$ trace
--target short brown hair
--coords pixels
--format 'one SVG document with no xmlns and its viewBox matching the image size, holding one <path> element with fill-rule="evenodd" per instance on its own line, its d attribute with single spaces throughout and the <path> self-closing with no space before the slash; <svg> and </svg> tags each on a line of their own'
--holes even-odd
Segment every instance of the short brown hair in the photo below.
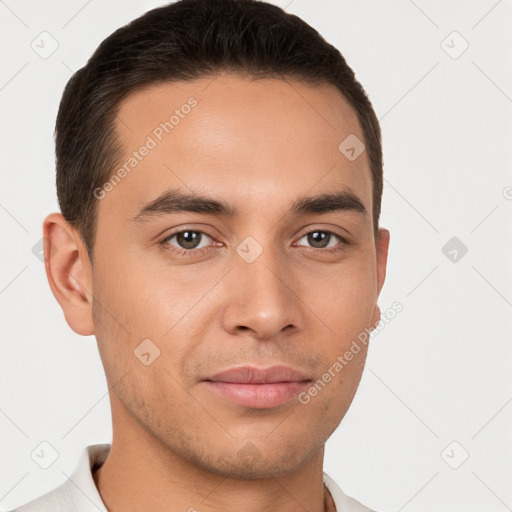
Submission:
<svg viewBox="0 0 512 512">
<path fill-rule="evenodd" d="M 115 119 L 121 100 L 131 93 L 146 86 L 163 82 L 194 79 L 225 71 L 247 75 L 255 78 L 274 77 L 288 77 L 316 84 L 325 83 L 335 85 L 355 110 L 362 129 L 373 182 L 373 225 L 377 237 L 383 184 L 381 136 L 379 123 L 368 96 L 340 52 L 304 21 L 274 5 L 255 0 L 180 0 L 148 12 L 115 31 L 100 44 L 85 66 L 73 74 L 65 88 L 60 104 L 55 127 L 57 196 L 63 217 L 80 233 L 92 262 L 97 216 L 97 199 L 93 191 L 108 181 L 120 156 L 121 147 L 115 133 Z"/>
</svg>

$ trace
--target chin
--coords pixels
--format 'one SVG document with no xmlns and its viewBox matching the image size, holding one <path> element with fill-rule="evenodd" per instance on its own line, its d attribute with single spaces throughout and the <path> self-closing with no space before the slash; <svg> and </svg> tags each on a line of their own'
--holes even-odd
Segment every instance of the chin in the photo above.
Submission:
<svg viewBox="0 0 512 512">
<path fill-rule="evenodd" d="M 205 460 L 196 460 L 195 463 L 200 465 L 209 472 L 225 477 L 248 480 L 257 480 L 280 477 L 296 472 L 318 451 L 320 447 L 311 447 L 307 450 L 302 451 L 297 449 L 302 443 L 293 443 L 276 447 L 273 443 L 263 448 L 261 442 L 258 447 L 250 441 L 246 441 L 235 451 L 224 449 L 220 450 L 222 454 L 217 457 L 212 454 Z M 231 449 L 235 446 L 236 442 L 232 442 Z"/>
</svg>

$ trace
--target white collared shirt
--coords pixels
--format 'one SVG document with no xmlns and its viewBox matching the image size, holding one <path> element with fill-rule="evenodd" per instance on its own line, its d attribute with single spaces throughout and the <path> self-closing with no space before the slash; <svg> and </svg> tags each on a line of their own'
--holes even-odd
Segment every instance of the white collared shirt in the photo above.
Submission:
<svg viewBox="0 0 512 512">
<path fill-rule="evenodd" d="M 101 498 L 94 482 L 91 470 L 93 466 L 100 466 L 105 461 L 110 450 L 112 444 L 97 444 L 88 446 L 83 450 L 76 468 L 68 480 L 53 490 L 17 508 L 11 512 L 108 512 Z M 336 483 L 324 471 L 323 481 L 331 494 L 335 504 L 337 512 L 374 512 L 354 499 L 346 495 Z"/>
</svg>

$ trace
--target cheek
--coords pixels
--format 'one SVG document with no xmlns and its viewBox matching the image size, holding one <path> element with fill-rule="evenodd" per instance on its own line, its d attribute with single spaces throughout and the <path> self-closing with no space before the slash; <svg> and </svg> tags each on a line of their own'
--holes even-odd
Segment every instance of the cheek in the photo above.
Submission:
<svg viewBox="0 0 512 512">
<path fill-rule="evenodd" d="M 318 350 L 322 351 L 323 363 L 318 379 L 320 380 L 312 392 L 319 408 L 325 407 L 325 415 L 339 417 L 345 413 L 356 391 L 364 368 L 369 342 L 369 331 L 376 299 L 375 275 L 371 270 L 371 264 L 360 264 L 340 268 L 331 274 L 322 288 L 318 279 L 311 282 L 303 299 L 319 320 L 321 328 L 317 334 Z"/>
<path fill-rule="evenodd" d="M 342 365 L 338 360 L 336 350 L 332 355 L 332 361 L 324 368 L 325 373 L 319 375 L 317 380 L 299 397 L 300 405 L 301 423 L 308 424 L 307 432 L 315 431 L 319 439 L 327 439 L 339 425 L 351 405 L 359 384 L 366 356 L 366 351 L 364 348 L 349 361 Z M 340 356 L 344 353 L 341 349 Z"/>
<path fill-rule="evenodd" d="M 122 325 L 130 333 L 132 338 L 160 338 L 184 317 L 205 290 L 206 284 L 200 279 L 185 281 L 181 270 L 160 264 L 152 263 L 149 258 L 137 253 L 126 255 L 122 258 L 114 253 L 107 258 L 103 258 L 96 279 L 100 284 L 96 295 L 101 295 L 101 301 L 107 311 L 111 313 L 111 319 L 105 318 L 107 322 L 112 321 Z"/>
<path fill-rule="evenodd" d="M 221 277 L 226 270 L 224 266 L 215 265 L 209 262 L 187 265 L 173 264 L 165 260 L 165 255 L 158 252 L 157 256 L 140 255 L 127 264 L 124 271 L 127 276 L 125 288 L 118 291 L 125 296 L 121 299 L 130 301 L 129 309 L 146 324 L 159 326 L 164 333 L 196 308 L 212 287 Z"/>
<path fill-rule="evenodd" d="M 144 362 L 157 361 L 163 348 L 161 343 L 162 335 L 171 325 L 159 309 L 159 302 L 156 298 L 151 281 L 147 280 L 147 275 L 136 268 L 129 268 L 125 261 L 120 264 L 111 264 L 116 261 L 114 254 L 111 258 L 101 260 L 102 268 L 96 268 L 93 313 L 96 337 L 106 373 L 111 375 L 111 382 L 116 382 L 127 372 L 140 372 L 147 368 Z M 157 319 L 162 319 L 160 325 Z"/>
<path fill-rule="evenodd" d="M 301 295 L 305 303 L 325 324 L 329 329 L 325 330 L 336 338 L 340 334 L 343 338 L 355 336 L 369 324 L 377 297 L 374 267 L 368 262 L 362 261 L 355 264 L 340 265 L 336 267 L 331 267 L 328 272 L 322 273 L 311 272 L 304 275 L 303 279 L 303 295 Z"/>
</svg>

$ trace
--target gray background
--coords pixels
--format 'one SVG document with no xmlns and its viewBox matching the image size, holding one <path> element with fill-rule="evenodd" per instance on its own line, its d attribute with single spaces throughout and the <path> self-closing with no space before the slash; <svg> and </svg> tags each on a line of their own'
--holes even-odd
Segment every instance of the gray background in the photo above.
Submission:
<svg viewBox="0 0 512 512">
<path fill-rule="evenodd" d="M 274 2 L 303 18 L 340 49 L 370 96 L 382 125 L 385 167 L 385 182 L 381 225 L 391 230 L 388 276 L 379 302 L 384 311 L 397 299 L 405 309 L 373 338 L 365 371 L 353 405 L 326 447 L 325 471 L 348 493 L 374 509 L 385 511 L 512 511 L 512 457 L 511 286 L 512 154 L 511 0 L 453 1 L 286 1 Z M 47 282 L 43 264 L 32 251 L 42 237 L 42 221 L 47 212 L 58 211 L 54 183 L 53 127 L 60 97 L 71 72 L 82 66 L 100 42 L 116 28 L 163 2 L 151 1 L 22 1 L 0 0 L 1 59 L 0 100 L 2 108 L 0 214 L 3 246 L 0 270 L 1 330 L 0 387 L 1 399 L 0 508 L 11 509 L 56 487 L 71 474 L 85 445 L 111 441 L 111 421 L 106 382 L 93 335 L 82 338 L 69 328 Z M 40 467 L 30 455 L 43 441 L 52 444 L 59 456 L 47 470 Z"/>
</svg>

